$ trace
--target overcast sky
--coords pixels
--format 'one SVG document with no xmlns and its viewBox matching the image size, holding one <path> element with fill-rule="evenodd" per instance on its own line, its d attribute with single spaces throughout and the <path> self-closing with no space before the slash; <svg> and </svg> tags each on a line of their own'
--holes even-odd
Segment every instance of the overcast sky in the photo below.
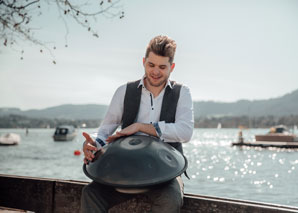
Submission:
<svg viewBox="0 0 298 213">
<path fill-rule="evenodd" d="M 134 1 L 122 0 L 121 4 L 125 12 L 125 19 L 99 17 L 96 25 L 99 35 L 99 39 L 94 37 L 77 25 L 69 24 L 70 33 L 67 41 L 68 47 L 64 48 L 65 40 L 65 31 L 61 22 L 52 14 L 48 17 L 41 17 L 35 24 L 41 28 L 38 35 L 48 42 L 50 47 L 54 45 L 58 48 L 53 52 L 57 64 L 53 65 L 51 56 L 45 51 L 41 54 L 38 47 L 22 43 L 19 45 L 26 49 L 21 61 L 19 51 L 0 46 L 0 107 L 17 107 L 23 109 L 38 109 L 65 104 L 109 104 L 113 94 L 117 87 L 129 81 L 141 78 L 144 72 L 142 62 L 146 46 L 151 38 L 160 34 L 168 35 L 177 41 L 177 50 L 175 59 L 176 67 L 170 78 L 189 86 L 194 100 L 236 101 L 240 99 L 257 100 L 277 97 L 298 89 L 298 0 L 195 0 L 189 1 L 167 0 L 142 0 Z"/>
</svg>

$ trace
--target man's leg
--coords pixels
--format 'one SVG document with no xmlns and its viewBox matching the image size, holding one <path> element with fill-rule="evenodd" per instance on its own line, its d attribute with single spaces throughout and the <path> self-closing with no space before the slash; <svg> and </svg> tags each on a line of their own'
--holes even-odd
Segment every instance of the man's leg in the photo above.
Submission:
<svg viewBox="0 0 298 213">
<path fill-rule="evenodd" d="M 133 196 L 129 194 L 120 193 L 116 191 L 113 187 L 103 185 L 95 182 L 91 182 L 91 183 L 84 187 L 82 191 L 81 202 L 81 212 L 84 213 L 102 213 L 109 212 L 107 211 L 115 205 L 116 205 L 129 199 L 133 198 Z"/>
<path fill-rule="evenodd" d="M 152 212 L 155 213 L 173 213 L 180 212 L 180 210 L 183 204 L 183 184 L 182 179 L 180 176 L 166 184 L 151 190 L 147 194 L 151 200 L 152 202 Z"/>
</svg>

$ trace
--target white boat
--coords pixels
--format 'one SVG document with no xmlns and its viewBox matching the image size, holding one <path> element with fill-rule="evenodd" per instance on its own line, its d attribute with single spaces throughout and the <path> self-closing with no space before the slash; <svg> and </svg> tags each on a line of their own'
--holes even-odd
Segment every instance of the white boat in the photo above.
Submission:
<svg viewBox="0 0 298 213">
<path fill-rule="evenodd" d="M 277 125 L 279 126 L 275 126 L 271 127 L 269 132 L 265 134 L 255 135 L 255 141 L 253 142 L 244 142 L 242 135 L 238 138 L 238 142 L 232 143 L 232 145 L 243 146 L 251 146 L 270 147 L 291 148 L 298 148 L 298 138 L 296 134 L 290 133 L 286 126 L 282 125 Z"/>
<path fill-rule="evenodd" d="M 0 141 L 0 145 L 4 146 L 15 145 L 19 144 L 21 140 L 21 139 L 20 135 L 13 133 L 7 133 L 2 135 L 1 134 Z"/>
<path fill-rule="evenodd" d="M 77 134 L 76 130 L 73 126 L 67 125 L 62 125 L 64 126 L 59 126 L 57 127 L 53 136 L 54 141 L 69 141 L 73 140 L 76 136 Z"/>
</svg>

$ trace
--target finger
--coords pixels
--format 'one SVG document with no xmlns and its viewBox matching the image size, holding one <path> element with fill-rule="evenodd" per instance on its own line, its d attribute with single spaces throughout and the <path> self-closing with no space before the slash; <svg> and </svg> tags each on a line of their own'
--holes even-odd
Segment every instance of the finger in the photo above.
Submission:
<svg viewBox="0 0 298 213">
<path fill-rule="evenodd" d="M 85 155 L 85 157 L 88 161 L 92 161 L 94 157 L 94 155 L 92 154 L 89 154 Z"/>
<path fill-rule="evenodd" d="M 87 165 L 89 162 L 86 157 L 85 159 L 84 157 L 84 163 Z"/>
<path fill-rule="evenodd" d="M 94 141 L 88 133 L 84 132 L 82 133 L 86 140 L 86 141 L 93 142 L 94 142 Z"/>
<path fill-rule="evenodd" d="M 125 136 L 127 134 L 120 132 L 116 132 L 116 135 L 120 137 L 121 136 Z"/>
<path fill-rule="evenodd" d="M 91 142 L 86 141 L 83 147 L 83 152 L 85 153 L 93 151 L 97 151 L 97 147 L 95 146 L 93 145 L 95 144 L 91 144 Z"/>
<path fill-rule="evenodd" d="M 112 136 L 110 136 L 105 140 L 109 143 L 113 141 Z"/>
<path fill-rule="evenodd" d="M 95 146 L 89 143 L 88 142 L 86 149 L 89 151 L 98 151 L 98 148 Z"/>
<path fill-rule="evenodd" d="M 111 142 L 120 137 L 120 135 L 113 135 L 111 136 L 110 136 L 105 140 L 110 143 Z"/>
<path fill-rule="evenodd" d="M 120 132 L 115 132 L 117 133 L 113 135 L 108 137 L 106 141 L 109 141 L 107 142 L 112 141 L 122 136 L 125 136 L 125 134 Z"/>
</svg>

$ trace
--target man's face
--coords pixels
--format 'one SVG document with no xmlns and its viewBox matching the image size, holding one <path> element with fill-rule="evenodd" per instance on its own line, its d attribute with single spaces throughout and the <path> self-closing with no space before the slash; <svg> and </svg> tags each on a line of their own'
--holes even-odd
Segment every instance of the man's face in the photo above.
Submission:
<svg viewBox="0 0 298 213">
<path fill-rule="evenodd" d="M 160 56 L 155 54 L 151 51 L 148 56 L 148 57 L 143 59 L 143 64 L 145 69 L 146 81 L 151 85 L 149 86 L 158 87 L 163 87 L 167 81 L 169 77 L 175 66 L 175 64 L 174 63 L 170 64 L 169 59 L 169 57 Z"/>
</svg>

